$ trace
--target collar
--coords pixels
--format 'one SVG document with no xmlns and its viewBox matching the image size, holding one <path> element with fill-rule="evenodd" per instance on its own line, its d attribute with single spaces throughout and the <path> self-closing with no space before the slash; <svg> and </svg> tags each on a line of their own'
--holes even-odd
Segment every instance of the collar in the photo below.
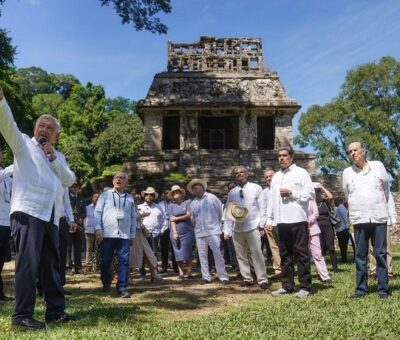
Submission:
<svg viewBox="0 0 400 340">
<path fill-rule="evenodd" d="M 208 195 L 207 194 L 209 193 L 205 192 L 204 192 L 203 196 L 200 198 L 196 196 L 195 197 L 196 200 L 202 200 L 202 199 L 207 197 Z"/>
<path fill-rule="evenodd" d="M 124 192 L 123 194 L 120 194 L 114 187 L 112 190 L 112 193 L 116 193 L 118 196 L 123 197 L 128 193 Z"/>
<path fill-rule="evenodd" d="M 293 162 L 290 166 L 284 169 L 281 168 L 280 171 L 283 173 L 289 172 L 290 171 L 295 168 L 296 168 L 296 164 L 294 163 Z"/>
<path fill-rule="evenodd" d="M 366 165 L 361 169 L 357 167 L 357 166 L 353 164 L 352 167 L 354 171 L 358 174 L 366 175 L 367 174 L 371 171 L 370 163 L 367 161 L 366 160 Z"/>
</svg>

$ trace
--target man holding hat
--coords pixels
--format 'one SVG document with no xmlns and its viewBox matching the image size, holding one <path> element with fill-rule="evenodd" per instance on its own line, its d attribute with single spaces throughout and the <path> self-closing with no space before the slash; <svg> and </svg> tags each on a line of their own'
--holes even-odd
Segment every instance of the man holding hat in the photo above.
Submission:
<svg viewBox="0 0 400 340">
<path fill-rule="evenodd" d="M 145 236 L 154 253 L 156 254 L 160 236 L 168 227 L 168 223 L 162 210 L 160 206 L 154 202 L 158 198 L 158 194 L 153 187 L 150 186 L 140 193 L 144 199 L 144 203 L 137 206 L 138 211 L 138 215 L 140 218 L 140 223 L 141 229 Z M 140 270 L 141 278 L 145 280 L 145 271 L 144 266 Z M 156 279 L 161 279 L 161 278 L 156 269 Z"/>
<path fill-rule="evenodd" d="M 265 223 L 261 221 L 262 215 L 262 209 L 264 205 L 263 199 L 262 188 L 257 184 L 248 182 L 248 173 L 246 168 L 242 166 L 238 166 L 233 169 L 233 174 L 238 185 L 228 193 L 226 213 L 226 218 L 224 224 L 224 238 L 228 239 L 232 234 L 240 271 L 243 278 L 241 286 L 246 287 L 254 284 L 248 256 L 250 256 L 256 275 L 258 283 L 261 289 L 268 289 L 268 283 L 265 262 L 261 247 L 261 239 L 259 229 Z"/>
<path fill-rule="evenodd" d="M 222 203 L 216 196 L 206 191 L 207 187 L 206 181 L 199 179 L 193 179 L 187 186 L 188 191 L 196 196 L 191 203 L 189 209 L 191 211 L 198 251 L 201 267 L 202 277 L 203 283 L 212 283 L 212 277 L 209 271 L 208 254 L 208 247 L 210 247 L 213 253 L 216 268 L 220 281 L 224 284 L 229 283 L 229 277 L 226 271 L 224 261 L 220 249 L 220 236 L 222 232 L 221 226 L 222 214 Z"/>
</svg>

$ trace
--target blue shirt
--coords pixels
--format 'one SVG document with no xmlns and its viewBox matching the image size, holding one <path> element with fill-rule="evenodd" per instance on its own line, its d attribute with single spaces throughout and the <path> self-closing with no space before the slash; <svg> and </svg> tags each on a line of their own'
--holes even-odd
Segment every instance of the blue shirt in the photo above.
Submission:
<svg viewBox="0 0 400 340">
<path fill-rule="evenodd" d="M 94 219 L 95 231 L 102 230 L 103 236 L 105 238 L 134 239 L 137 225 L 136 218 L 136 208 L 135 208 L 132 196 L 126 193 L 120 195 L 114 188 L 103 192 L 100 196 L 96 205 L 94 213 Z M 117 217 L 123 213 L 123 216 Z M 118 212 L 120 209 L 121 213 Z"/>
</svg>

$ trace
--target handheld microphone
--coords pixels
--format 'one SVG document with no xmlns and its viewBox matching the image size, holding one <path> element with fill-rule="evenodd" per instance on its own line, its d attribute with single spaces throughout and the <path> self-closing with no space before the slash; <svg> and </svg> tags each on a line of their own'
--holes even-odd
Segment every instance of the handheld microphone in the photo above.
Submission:
<svg viewBox="0 0 400 340">
<path fill-rule="evenodd" d="M 44 137 L 41 137 L 38 142 L 39 142 L 39 144 L 43 147 L 47 141 Z M 52 158 L 50 153 L 49 153 L 47 154 L 46 155 L 47 159 L 50 161 L 52 161 Z"/>
</svg>

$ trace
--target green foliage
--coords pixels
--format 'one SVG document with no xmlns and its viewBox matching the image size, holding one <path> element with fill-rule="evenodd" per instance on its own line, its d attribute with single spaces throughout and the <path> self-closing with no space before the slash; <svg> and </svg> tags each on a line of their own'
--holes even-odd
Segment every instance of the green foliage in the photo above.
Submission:
<svg viewBox="0 0 400 340">
<path fill-rule="evenodd" d="M 84 134 L 84 132 L 80 132 L 73 135 L 67 135 L 63 130 L 60 134 L 56 147 L 65 155 L 72 170 L 75 172 L 78 182 L 85 183 L 89 181 L 96 173 L 95 164 L 91 145 L 88 140 Z"/>
<path fill-rule="evenodd" d="M 80 83 L 74 76 L 70 75 L 48 73 L 44 70 L 38 67 L 33 66 L 33 67 L 18 69 L 13 77 L 13 79 L 20 87 L 26 97 L 31 98 L 38 94 L 53 94 L 58 93 L 65 99 L 69 96 L 73 86 Z"/>
<path fill-rule="evenodd" d="M 132 24 L 136 30 L 146 30 L 153 33 L 166 34 L 168 29 L 166 25 L 162 23 L 158 17 L 154 16 L 160 12 L 170 13 L 171 9 L 170 0 L 100 0 L 102 6 L 113 4 L 114 8 L 119 16 L 121 17 L 123 24 L 127 24 L 132 23 Z"/>
<path fill-rule="evenodd" d="M 187 182 L 188 180 L 188 176 L 187 178 L 186 174 L 173 172 L 170 172 L 164 176 L 164 181 L 173 182 Z"/>
<path fill-rule="evenodd" d="M 8 35 L 6 30 L 0 28 L 0 79 L 4 79 L 6 71 L 14 66 L 14 60 L 16 52 L 16 48 L 12 44 L 12 40 Z M 0 0 L 0 4 L 3 2 Z"/>
<path fill-rule="evenodd" d="M 123 171 L 123 164 L 115 164 L 104 168 L 102 173 L 102 177 L 104 178 L 106 177 L 113 176 L 118 172 Z"/>
<path fill-rule="evenodd" d="M 114 119 L 109 123 L 107 128 L 102 132 L 99 135 L 94 142 L 97 152 L 97 157 L 100 167 L 108 166 L 120 162 L 120 161 L 134 156 L 141 146 L 143 142 L 142 122 L 136 114 L 130 114 L 114 110 L 109 113 Z"/>
<path fill-rule="evenodd" d="M 363 142 L 367 147 L 370 158 L 382 161 L 385 165 L 392 178 L 396 180 L 396 174 L 400 161 L 400 63 L 391 57 L 384 57 L 377 63 L 370 63 L 359 66 L 348 72 L 346 79 L 338 96 L 329 103 L 322 106 L 313 106 L 302 115 L 299 122 L 299 135 L 296 139 L 296 143 L 302 147 L 311 146 L 316 150 L 317 164 L 323 172 L 332 173 L 341 172 L 349 163 L 346 153 L 346 147 L 349 142 L 358 140 Z"/>
<path fill-rule="evenodd" d="M 57 117 L 58 115 L 58 110 L 60 106 L 64 101 L 64 99 L 62 95 L 58 93 L 41 93 L 36 95 L 32 99 L 32 105 L 35 112 L 39 115 L 46 114 L 50 114 Z"/>
</svg>

